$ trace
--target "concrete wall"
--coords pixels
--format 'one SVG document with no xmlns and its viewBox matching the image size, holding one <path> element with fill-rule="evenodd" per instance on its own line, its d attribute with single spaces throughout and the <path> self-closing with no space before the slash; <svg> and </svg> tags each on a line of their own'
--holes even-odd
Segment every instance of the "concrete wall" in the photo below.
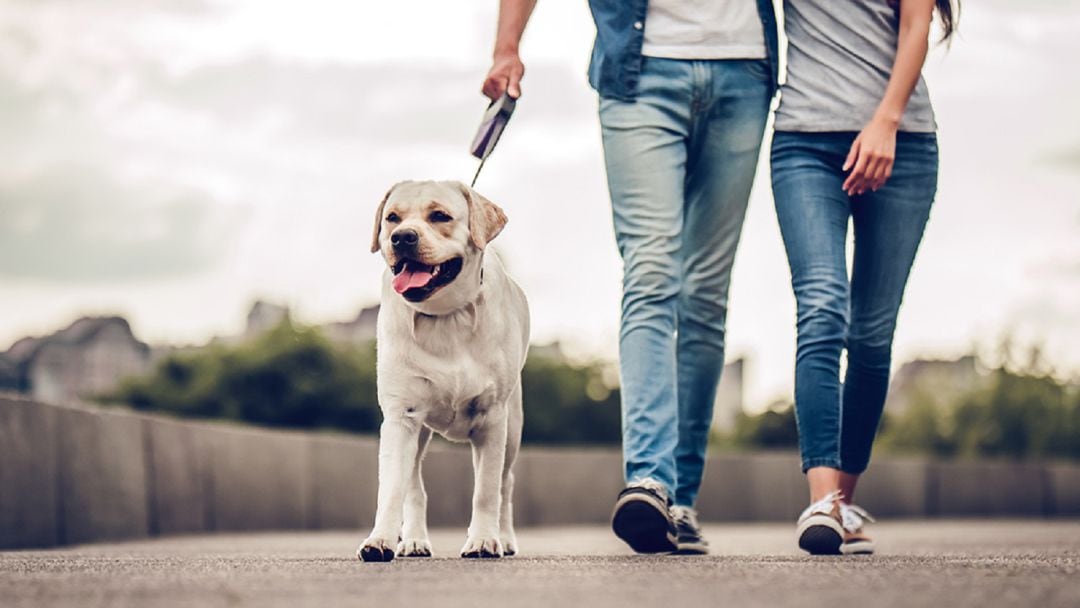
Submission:
<svg viewBox="0 0 1080 608">
<path fill-rule="evenodd" d="M 237 425 L 182 421 L 109 409 L 62 407 L 0 395 L 0 549 L 50 546 L 182 533 L 283 529 L 356 529 L 358 541 L 373 521 L 377 486 L 377 444 L 374 439 L 327 433 L 273 431 Z M 878 459 L 860 487 L 860 504 L 882 517 L 993 516 L 1080 516 L 1080 465 L 1059 463 L 933 462 L 922 459 Z M 622 485 L 621 458 L 617 450 L 525 448 L 516 466 L 515 517 L 521 526 L 607 522 L 615 497 Z M 712 521 L 793 520 L 806 504 L 805 486 L 795 454 L 722 454 L 710 456 L 699 501 L 702 518 Z M 473 485 L 469 449 L 435 441 L 423 465 L 431 526 L 467 526 Z"/>
<path fill-rule="evenodd" d="M 59 410 L 27 401 L 12 401 L 0 398 L 0 548 L 39 546 L 51 546 L 61 542 L 58 466 L 57 422 Z"/>
</svg>

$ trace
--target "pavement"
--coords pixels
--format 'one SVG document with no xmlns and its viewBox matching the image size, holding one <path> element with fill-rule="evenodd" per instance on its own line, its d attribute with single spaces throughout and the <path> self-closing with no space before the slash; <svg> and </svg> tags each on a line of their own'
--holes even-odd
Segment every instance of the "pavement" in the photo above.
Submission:
<svg viewBox="0 0 1080 608">
<path fill-rule="evenodd" d="M 882 522 L 871 529 L 879 543 L 879 555 L 855 557 L 808 557 L 794 547 L 793 524 L 723 524 L 704 527 L 714 553 L 705 557 L 633 556 L 602 526 L 527 529 L 519 531 L 520 555 L 500 560 L 465 560 L 455 557 L 464 539 L 464 530 L 435 530 L 432 536 L 436 557 L 371 564 L 358 562 L 353 555 L 364 531 L 192 536 L 36 551 L 0 552 L 0 607 L 11 608 L 50 606 L 194 606 L 325 607 L 339 605 L 387 608 L 399 606 L 522 606 L 655 607 L 824 605 L 832 608 L 842 606 L 1080 606 L 1080 521 L 932 521 Z"/>
</svg>

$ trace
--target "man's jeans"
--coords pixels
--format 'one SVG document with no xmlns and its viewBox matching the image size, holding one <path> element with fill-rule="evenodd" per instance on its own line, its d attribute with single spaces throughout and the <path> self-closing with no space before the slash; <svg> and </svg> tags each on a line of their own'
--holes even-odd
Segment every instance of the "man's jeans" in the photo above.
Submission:
<svg viewBox="0 0 1080 608">
<path fill-rule="evenodd" d="M 937 137 L 931 133 L 898 133 L 893 173 L 881 190 L 850 197 L 841 188 L 847 174 L 841 168 L 857 133 L 775 133 L 771 153 L 772 181 L 778 219 L 788 257 L 797 305 L 797 346 L 795 380 L 795 403 L 804 471 L 813 467 L 830 467 L 856 475 L 866 468 L 886 397 L 893 335 L 904 289 L 936 192 L 938 161 Z M 849 217 L 854 227 L 854 262 L 850 281 L 847 272 L 846 245 Z M 840 355 L 847 348 L 847 370 L 842 388 L 839 381 Z"/>
<path fill-rule="evenodd" d="M 700 485 L 716 390 L 724 358 L 725 321 L 730 274 L 752 183 L 771 96 L 769 64 L 764 60 L 680 60 L 645 57 L 643 63 L 638 97 L 634 102 L 600 99 L 600 118 L 617 243 L 625 265 L 620 340 L 624 460 L 627 482 L 650 477 L 664 484 L 677 505 L 693 506 Z"/>
</svg>

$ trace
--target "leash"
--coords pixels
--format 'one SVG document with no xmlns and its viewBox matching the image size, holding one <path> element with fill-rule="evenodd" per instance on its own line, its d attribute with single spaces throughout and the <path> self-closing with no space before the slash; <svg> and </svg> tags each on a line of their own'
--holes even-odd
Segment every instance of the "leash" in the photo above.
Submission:
<svg viewBox="0 0 1080 608">
<path fill-rule="evenodd" d="M 481 158 L 481 160 L 470 184 L 470 188 L 475 188 L 475 184 L 477 180 L 482 169 L 483 169 L 486 158 Z"/>
<path fill-rule="evenodd" d="M 516 106 L 516 100 L 505 93 L 499 99 L 490 103 L 482 119 L 480 126 L 471 146 L 470 153 L 481 161 L 469 187 L 474 187 L 487 158 L 494 149 Z"/>
</svg>

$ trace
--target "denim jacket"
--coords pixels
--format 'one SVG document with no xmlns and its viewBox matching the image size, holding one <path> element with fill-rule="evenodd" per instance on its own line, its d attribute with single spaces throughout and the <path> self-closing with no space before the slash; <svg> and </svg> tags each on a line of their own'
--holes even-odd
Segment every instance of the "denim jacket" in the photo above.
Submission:
<svg viewBox="0 0 1080 608">
<path fill-rule="evenodd" d="M 642 63 L 641 51 L 644 39 L 644 26 L 648 0 L 588 0 L 596 26 L 597 34 L 589 68 L 589 81 L 602 97 L 631 101 L 636 97 L 638 81 Z M 776 90 L 778 78 L 778 37 L 775 10 L 771 0 L 757 0 L 759 13 L 763 26 L 768 59 L 771 67 L 773 92 Z"/>
</svg>

